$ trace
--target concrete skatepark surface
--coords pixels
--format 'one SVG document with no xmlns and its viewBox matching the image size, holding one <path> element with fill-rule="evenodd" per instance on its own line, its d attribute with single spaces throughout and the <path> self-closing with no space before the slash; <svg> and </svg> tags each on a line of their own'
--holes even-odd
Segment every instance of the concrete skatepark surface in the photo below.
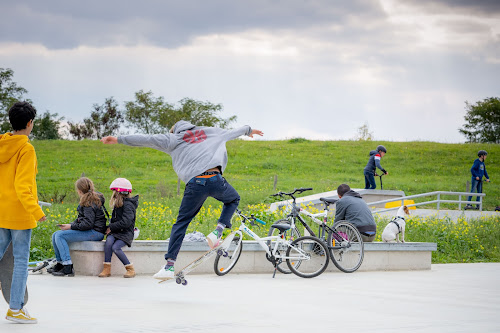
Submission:
<svg viewBox="0 0 500 333">
<path fill-rule="evenodd" d="M 29 276 L 30 299 L 26 309 L 39 320 L 37 325 L 23 325 L 12 323 L 4 319 L 8 306 L 3 302 L 0 332 L 124 332 L 303 332 L 310 333 L 314 331 L 373 332 L 499 332 L 500 296 L 500 263 L 481 263 L 477 264 L 448 264 L 433 265 L 430 271 L 397 271 L 342 273 L 326 273 L 314 279 L 304 279 L 291 275 L 277 274 L 274 280 L 270 274 L 230 274 L 221 278 L 213 274 L 188 276 L 188 287 L 170 283 L 159 284 L 149 276 L 138 276 L 133 279 L 125 279 L 120 276 L 105 278 L 78 276 L 73 278 L 55 277 L 46 274 Z"/>
</svg>

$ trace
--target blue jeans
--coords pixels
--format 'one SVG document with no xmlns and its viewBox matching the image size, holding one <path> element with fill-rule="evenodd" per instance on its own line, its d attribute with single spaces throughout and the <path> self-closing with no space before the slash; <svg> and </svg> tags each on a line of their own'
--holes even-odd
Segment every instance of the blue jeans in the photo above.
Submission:
<svg viewBox="0 0 500 333">
<path fill-rule="evenodd" d="M 206 199 L 210 196 L 223 203 L 223 208 L 218 222 L 225 225 L 227 228 L 231 228 L 231 218 L 239 205 L 240 197 L 236 190 L 219 174 L 209 178 L 193 178 L 187 183 L 177 218 L 176 222 L 172 227 L 168 250 L 167 254 L 165 254 L 165 259 L 176 259 L 181 247 L 187 228 L 192 220 L 198 213 Z"/>
<path fill-rule="evenodd" d="M 116 239 L 113 235 L 109 234 L 106 239 L 105 245 L 104 248 L 105 257 L 104 262 L 109 263 L 111 262 L 111 260 L 113 252 L 115 253 L 118 258 L 123 264 L 124 265 L 128 265 L 131 263 L 130 262 L 125 254 L 122 249 L 123 247 L 127 245 L 126 243 L 119 239 Z"/>
<path fill-rule="evenodd" d="M 376 188 L 376 184 L 373 172 L 364 172 L 365 180 L 365 189 L 374 189 Z"/>
<path fill-rule="evenodd" d="M 14 264 L 10 296 L 10 308 L 15 310 L 23 308 L 27 280 L 28 276 L 28 265 L 30 253 L 30 248 L 32 229 L 20 230 L 16 230 L 0 228 L 0 259 L 2 259 L 11 241 L 13 246 Z"/>
<path fill-rule="evenodd" d="M 63 265 L 67 265 L 72 264 L 68 243 L 74 242 L 85 241 L 102 241 L 105 235 L 103 234 L 92 229 L 92 230 L 83 231 L 75 230 L 60 230 L 53 233 L 52 238 L 52 242 L 54 249 L 55 254 L 57 261 L 62 263 Z"/>
<path fill-rule="evenodd" d="M 482 193 L 482 187 L 483 183 L 482 180 L 476 180 L 476 178 L 474 177 L 472 177 L 471 182 L 471 191 L 469 192 L 474 193 L 474 192 L 478 193 Z M 476 196 L 476 201 L 479 202 L 480 198 L 479 196 Z M 471 201 L 472 197 L 473 196 L 469 196 L 467 201 Z"/>
</svg>

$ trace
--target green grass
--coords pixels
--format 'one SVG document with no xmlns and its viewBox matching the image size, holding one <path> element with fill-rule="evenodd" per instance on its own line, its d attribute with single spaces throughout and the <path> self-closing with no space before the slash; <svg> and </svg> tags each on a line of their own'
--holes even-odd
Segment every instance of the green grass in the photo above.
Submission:
<svg viewBox="0 0 500 333">
<path fill-rule="evenodd" d="M 314 193 L 333 190 L 343 182 L 354 188 L 364 188 L 363 169 L 367 162 L 369 151 L 377 144 L 369 142 L 345 141 L 250 141 L 236 140 L 227 143 L 229 161 L 225 176 L 241 195 L 243 205 L 270 202 L 269 195 L 273 193 L 274 175 L 278 176 L 277 190 L 290 190 L 297 187 L 314 187 Z M 66 194 L 65 200 L 76 204 L 77 198 L 74 189 L 74 182 L 84 173 L 95 182 L 97 189 L 107 194 L 109 185 L 114 178 L 123 177 L 130 179 L 136 191 L 143 200 L 161 200 L 169 205 L 179 205 L 180 198 L 177 194 L 177 177 L 172 169 L 170 157 L 164 153 L 148 148 L 135 148 L 122 145 L 104 145 L 97 141 L 34 141 L 39 163 L 38 185 L 41 198 L 51 200 Z M 401 190 L 410 195 L 439 190 L 450 191 L 465 191 L 467 182 L 470 178 L 470 169 L 479 149 L 486 149 L 489 153 L 486 164 L 492 183 L 484 183 L 485 200 L 484 207 L 490 210 L 499 205 L 500 187 L 495 184 L 500 174 L 500 145 L 488 144 L 445 144 L 429 142 L 377 142 L 385 145 L 389 152 L 381 162 L 390 175 L 384 177 L 384 189 Z M 181 183 L 181 195 L 185 185 Z"/>
<path fill-rule="evenodd" d="M 437 243 L 437 251 L 432 253 L 432 263 L 483 262 L 500 262 L 500 250 L 498 247 L 498 240 L 500 237 L 500 217 L 483 217 L 475 219 L 467 219 L 460 218 L 455 222 L 447 218 L 442 218 L 430 217 L 426 218 L 415 216 L 410 216 L 407 220 L 406 225 L 405 240 L 412 242 L 430 242 Z M 377 236 L 375 241 L 381 241 L 381 235 L 383 230 L 389 221 L 389 218 L 377 218 Z"/>
<path fill-rule="evenodd" d="M 409 195 L 440 190 L 449 191 L 465 191 L 466 183 L 470 178 L 470 169 L 479 149 L 485 149 L 489 153 L 486 164 L 492 183 L 485 183 L 483 190 L 486 194 L 483 209 L 492 210 L 500 203 L 500 187 L 495 184 L 500 175 L 500 145 L 488 144 L 445 144 L 429 142 L 377 142 L 339 141 L 310 141 L 298 138 L 287 141 L 250 141 L 236 140 L 227 143 L 229 162 L 224 176 L 237 190 L 241 196 L 240 207 L 246 210 L 248 205 L 255 205 L 273 202 L 269 196 L 273 191 L 274 176 L 278 177 L 277 190 L 287 191 L 299 187 L 313 187 L 312 194 L 336 189 L 339 184 L 346 183 L 355 188 L 364 188 L 363 169 L 367 162 L 368 152 L 379 144 L 384 144 L 389 152 L 380 162 L 390 173 L 384 177 L 384 189 L 401 190 Z M 77 199 L 73 184 L 83 173 L 94 181 L 96 188 L 110 198 L 109 185 L 114 178 L 121 177 L 129 178 L 134 187 L 134 194 L 141 195 L 137 225 L 141 228 L 141 239 L 167 239 L 182 197 L 184 183 L 180 188 L 180 196 L 177 195 L 177 177 L 172 168 L 170 157 L 162 152 L 147 148 L 135 148 L 122 145 L 104 145 L 97 141 L 35 141 L 33 143 L 37 152 L 39 173 L 37 179 L 40 199 L 55 204 L 49 210 L 47 222 L 40 223 L 33 236 L 32 258 L 42 258 L 52 255 L 50 236 L 57 228 L 54 224 L 69 222 L 74 218 Z M 215 226 L 216 216 L 213 211 L 220 208 L 220 203 L 210 198 L 204 207 L 212 206 L 212 213 L 207 212 L 192 223 L 192 230 L 209 231 Z M 432 259 L 440 262 L 461 262 L 465 257 L 455 258 L 450 254 L 449 259 Z M 258 214 L 266 215 L 264 206 L 253 207 Z M 421 241 L 434 241 L 425 234 Z M 456 210 L 457 205 L 445 206 Z"/>
</svg>

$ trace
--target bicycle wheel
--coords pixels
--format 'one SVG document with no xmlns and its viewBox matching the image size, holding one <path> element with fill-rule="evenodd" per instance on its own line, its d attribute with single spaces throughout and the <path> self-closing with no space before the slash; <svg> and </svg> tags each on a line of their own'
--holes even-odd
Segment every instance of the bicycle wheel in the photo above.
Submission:
<svg viewBox="0 0 500 333">
<path fill-rule="evenodd" d="M 294 225 L 294 227 L 284 232 L 286 241 L 287 240 L 293 241 L 301 236 L 299 231 Z M 286 266 L 284 262 L 283 262 L 277 266 L 277 270 L 285 274 L 290 274 L 292 273 Z M 279 235 L 279 230 L 273 227 L 271 227 L 268 233 L 268 236 L 275 236 Z M 288 247 L 287 245 L 283 244 L 279 246 L 278 250 L 280 254 L 285 254 Z M 272 224 L 290 224 L 291 222 L 286 219 L 280 219 Z M 275 242 L 271 242 L 271 240 L 267 240 L 267 245 L 273 250 Z"/>
<path fill-rule="evenodd" d="M 340 270 L 347 273 L 351 273 L 357 270 L 362 264 L 364 256 L 364 244 L 361 235 L 356 227 L 347 221 L 339 221 L 333 225 L 333 231 L 330 231 L 328 235 L 328 246 L 331 259 L 336 267 Z"/>
<path fill-rule="evenodd" d="M 217 275 L 222 276 L 230 272 L 234 267 L 239 259 L 242 251 L 243 239 L 240 235 L 236 234 L 231 242 L 230 246 L 227 250 L 221 249 L 217 250 L 217 255 L 214 262 L 214 270 Z"/>
<path fill-rule="evenodd" d="M 327 248 L 323 241 L 313 236 L 303 236 L 293 241 L 288 248 L 286 254 L 286 261 L 290 271 L 300 277 L 307 278 L 316 277 L 325 271 L 328 265 L 329 261 L 328 249 Z M 308 258 L 304 259 L 304 254 Z M 293 259 L 294 256 L 298 259 Z"/>
</svg>

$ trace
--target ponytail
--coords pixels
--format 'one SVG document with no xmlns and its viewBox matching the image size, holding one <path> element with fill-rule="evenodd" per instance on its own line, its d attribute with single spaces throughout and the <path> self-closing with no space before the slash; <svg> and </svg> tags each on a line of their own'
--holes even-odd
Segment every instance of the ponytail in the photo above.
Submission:
<svg viewBox="0 0 500 333">
<path fill-rule="evenodd" d="M 95 191 L 94 184 L 89 178 L 83 177 L 78 179 L 74 187 L 82 193 L 80 200 L 79 205 L 83 207 L 90 207 L 94 203 L 97 207 L 101 207 L 102 203 L 100 195 Z"/>
</svg>

